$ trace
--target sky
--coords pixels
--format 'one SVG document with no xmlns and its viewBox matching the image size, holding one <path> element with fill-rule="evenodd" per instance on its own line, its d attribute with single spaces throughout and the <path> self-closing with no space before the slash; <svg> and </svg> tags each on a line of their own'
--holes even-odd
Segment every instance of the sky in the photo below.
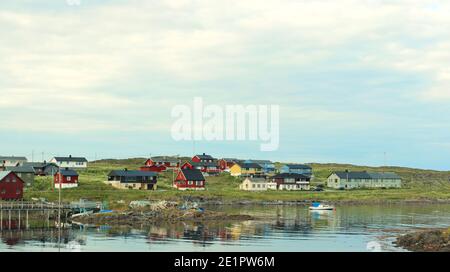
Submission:
<svg viewBox="0 0 450 272">
<path fill-rule="evenodd" d="M 126 0 L 20 0 L 0 1 L 0 155 L 21 155 L 37 161 L 57 155 L 85 156 L 89 159 L 143 157 L 154 155 L 190 155 L 205 152 L 217 157 L 259 158 L 287 162 L 330 162 L 377 166 L 382 164 L 444 170 L 450 170 L 450 11 L 450 1 L 398 0 L 269 0 L 265 1 L 205 0 Z M 194 97 L 201 97 L 205 104 L 230 105 L 280 105 L 280 144 L 276 151 L 260 152 L 259 141 L 175 141 L 171 136 L 171 127 L 174 121 L 170 111 L 178 104 L 192 105 Z"/>
</svg>

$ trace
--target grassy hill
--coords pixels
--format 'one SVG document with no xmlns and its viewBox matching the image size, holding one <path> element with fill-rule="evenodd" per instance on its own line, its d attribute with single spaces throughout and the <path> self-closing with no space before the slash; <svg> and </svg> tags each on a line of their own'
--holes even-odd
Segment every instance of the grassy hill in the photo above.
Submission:
<svg viewBox="0 0 450 272">
<path fill-rule="evenodd" d="M 420 201 L 427 200 L 450 200 L 450 172 L 396 167 L 372 167 L 338 164 L 323 164 L 311 163 L 315 177 L 312 185 L 323 183 L 331 172 L 338 170 L 371 171 L 378 171 L 395 172 L 403 178 L 404 186 L 400 189 L 365 189 L 345 191 L 328 190 L 324 192 L 291 191 L 243 192 L 238 189 L 241 180 L 224 173 L 216 177 L 207 177 L 207 191 L 179 191 L 171 187 L 174 174 L 170 171 L 160 174 L 158 181 L 158 191 L 122 190 L 116 189 L 104 183 L 108 174 L 111 170 L 124 169 L 137 170 L 143 163 L 145 158 L 133 158 L 124 160 L 102 160 L 90 163 L 88 169 L 80 172 L 80 186 L 76 188 L 63 190 L 62 196 L 64 201 L 73 201 L 82 198 L 93 200 L 109 202 L 111 207 L 117 208 L 124 207 L 132 200 L 151 199 L 182 200 L 192 198 L 214 200 L 226 202 L 235 201 L 279 201 L 326 200 L 336 202 L 353 201 L 360 202 L 414 200 Z M 35 183 L 32 188 L 27 188 L 25 192 L 25 199 L 41 197 L 54 201 L 58 198 L 58 191 L 52 189 L 52 177 L 37 177 Z"/>
</svg>

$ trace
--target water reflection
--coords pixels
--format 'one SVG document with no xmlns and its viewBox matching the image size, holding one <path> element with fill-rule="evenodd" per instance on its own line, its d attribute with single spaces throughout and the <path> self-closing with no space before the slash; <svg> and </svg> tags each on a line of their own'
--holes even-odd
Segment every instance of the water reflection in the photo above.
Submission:
<svg viewBox="0 0 450 272">
<path fill-rule="evenodd" d="M 77 226 L 61 231 L 61 245 L 58 245 L 58 230 L 53 228 L 37 227 L 26 229 L 16 221 L 12 220 L 10 225 L 2 221 L 1 241 L 6 246 L 0 246 L 0 250 L 18 250 L 53 249 L 61 247 L 65 250 L 74 251 L 142 251 L 153 250 L 160 251 L 171 250 L 192 251 L 205 249 L 212 250 L 285 251 L 365 251 L 367 242 L 374 240 L 390 231 L 401 232 L 417 227 L 438 227 L 450 225 L 450 205 L 388 205 L 383 206 L 352 206 L 338 207 L 336 211 L 309 211 L 306 207 L 294 206 L 224 206 L 208 208 L 231 213 L 250 214 L 258 219 L 239 222 L 181 222 L 173 224 L 161 223 L 139 228 L 124 226 L 119 227 L 103 226 L 91 228 Z"/>
</svg>

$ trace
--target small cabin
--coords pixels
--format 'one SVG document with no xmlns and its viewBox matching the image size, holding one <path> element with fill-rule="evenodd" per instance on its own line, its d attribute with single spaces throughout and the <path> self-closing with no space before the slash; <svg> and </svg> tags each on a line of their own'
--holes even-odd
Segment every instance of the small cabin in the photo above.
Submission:
<svg viewBox="0 0 450 272">
<path fill-rule="evenodd" d="M 173 186 L 179 190 L 204 190 L 205 188 L 205 179 L 201 171 L 197 169 L 193 168 L 186 167 L 186 168 L 179 170 L 175 180 Z"/>
<path fill-rule="evenodd" d="M 157 173 L 149 171 L 142 171 L 123 169 L 125 170 L 117 170 L 111 171 L 108 175 L 108 179 L 106 183 L 116 188 L 121 189 L 147 190 L 157 190 Z"/>
<path fill-rule="evenodd" d="M 54 184 L 55 188 L 63 188 L 61 189 L 69 188 L 73 188 L 78 187 L 79 183 L 79 177 L 78 173 L 74 170 L 67 168 L 63 168 L 65 169 L 61 169 L 55 174 L 54 175 Z"/>
</svg>

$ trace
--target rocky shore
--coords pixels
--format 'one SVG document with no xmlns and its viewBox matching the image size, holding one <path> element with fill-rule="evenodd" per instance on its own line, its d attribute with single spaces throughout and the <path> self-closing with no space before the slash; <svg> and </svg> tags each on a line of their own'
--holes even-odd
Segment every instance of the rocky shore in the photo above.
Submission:
<svg viewBox="0 0 450 272">
<path fill-rule="evenodd" d="M 182 221 L 187 222 L 226 221 L 240 221 L 253 220 L 254 218 L 248 215 L 234 214 L 227 214 L 222 212 L 208 211 L 195 209 L 181 210 L 175 207 L 168 208 L 159 210 L 137 209 L 119 212 L 115 212 L 104 214 L 93 214 L 76 218 L 77 223 L 92 225 L 100 225 L 135 226 L 139 225 L 140 226 L 148 225 L 159 222 L 164 222 L 173 223 Z"/>
<path fill-rule="evenodd" d="M 406 234 L 398 237 L 396 241 L 396 245 L 411 251 L 424 252 L 450 252 L 450 228 L 446 229 L 438 229 L 426 230 L 418 231 Z"/>
</svg>

